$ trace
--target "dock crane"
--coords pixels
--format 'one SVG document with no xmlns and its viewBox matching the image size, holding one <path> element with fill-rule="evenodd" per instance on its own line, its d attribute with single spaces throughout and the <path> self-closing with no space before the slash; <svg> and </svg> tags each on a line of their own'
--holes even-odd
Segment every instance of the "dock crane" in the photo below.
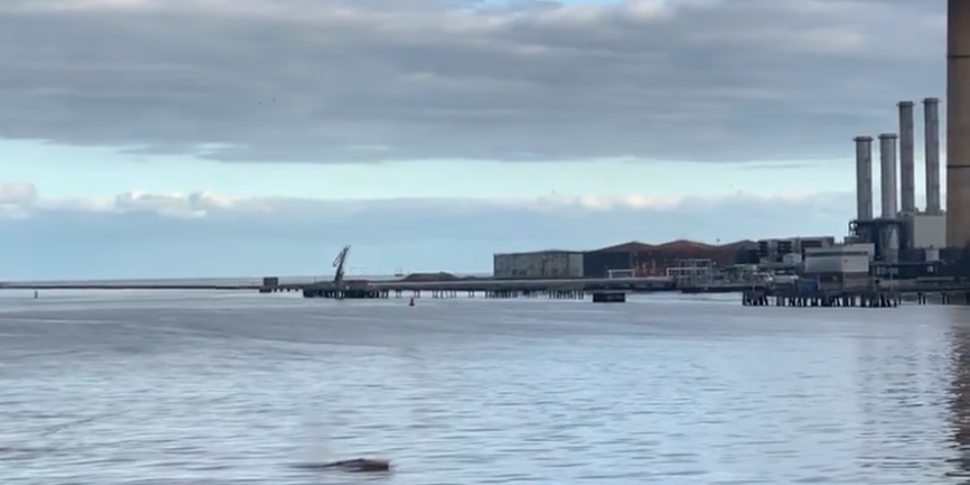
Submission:
<svg viewBox="0 0 970 485">
<path fill-rule="evenodd" d="M 332 265 L 335 269 L 335 272 L 333 281 L 334 289 L 339 291 L 342 285 L 345 273 L 345 265 L 351 246 L 349 244 L 344 246 L 335 258 Z"/>
</svg>

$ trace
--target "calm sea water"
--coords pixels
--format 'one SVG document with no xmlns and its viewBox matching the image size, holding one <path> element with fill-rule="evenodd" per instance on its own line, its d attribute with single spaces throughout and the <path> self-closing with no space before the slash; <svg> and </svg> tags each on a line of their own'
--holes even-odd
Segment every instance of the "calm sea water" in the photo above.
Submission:
<svg viewBox="0 0 970 485">
<path fill-rule="evenodd" d="M 28 293 L 0 295 L 0 478 L 3 484 L 312 484 L 391 483 L 400 485 L 511 484 L 877 484 L 953 484 L 970 468 L 960 442 L 970 442 L 970 312 L 964 308 L 833 309 L 744 308 L 734 298 L 650 296 L 615 305 L 543 300 L 423 299 L 412 309 L 404 301 L 334 302 L 279 295 L 191 293 L 49 293 L 34 301 Z M 322 472 L 310 466 L 329 459 L 379 454 L 393 459 L 398 469 L 389 476 L 371 477 Z"/>
</svg>

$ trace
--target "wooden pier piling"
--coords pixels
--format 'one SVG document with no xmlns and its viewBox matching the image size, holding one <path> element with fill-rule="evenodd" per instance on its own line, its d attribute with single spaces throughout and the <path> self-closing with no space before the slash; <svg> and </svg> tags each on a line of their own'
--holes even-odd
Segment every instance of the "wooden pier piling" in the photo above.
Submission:
<svg viewBox="0 0 970 485">
<path fill-rule="evenodd" d="M 448 299 L 457 298 L 463 294 L 468 298 L 474 298 L 480 294 L 487 299 L 508 299 L 545 297 L 549 299 L 568 299 L 581 300 L 586 298 L 587 292 L 582 289 L 517 290 L 509 289 L 500 289 L 480 291 L 470 290 L 402 290 L 393 290 L 394 298 L 404 298 L 407 292 L 410 298 L 421 298 L 423 294 L 429 294 L 432 299 Z M 381 289 L 344 289 L 340 290 L 329 288 L 307 288 L 302 291 L 305 298 L 343 299 L 383 299 L 390 298 L 391 290 Z"/>
<path fill-rule="evenodd" d="M 770 306 L 803 308 L 808 307 L 828 307 L 895 308 L 905 303 L 910 303 L 918 305 L 937 304 L 947 305 L 956 304 L 970 305 L 970 289 L 965 288 L 953 289 L 925 289 L 900 291 L 867 289 L 832 291 L 802 291 L 790 289 L 761 289 L 745 291 L 742 295 L 742 305 L 749 306 L 766 307 Z"/>
</svg>

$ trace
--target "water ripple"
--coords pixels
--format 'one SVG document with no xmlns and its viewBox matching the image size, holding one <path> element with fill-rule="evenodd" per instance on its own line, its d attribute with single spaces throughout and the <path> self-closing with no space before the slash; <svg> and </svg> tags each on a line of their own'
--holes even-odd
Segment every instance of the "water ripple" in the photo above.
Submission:
<svg viewBox="0 0 970 485">
<path fill-rule="evenodd" d="M 970 313 L 958 308 L 900 308 L 896 310 L 745 308 L 731 298 L 643 297 L 622 305 L 594 306 L 586 302 L 440 300 L 408 308 L 400 301 L 348 303 L 305 300 L 288 296 L 145 293 L 58 297 L 53 293 L 42 300 L 6 300 L 0 312 L 0 465 L 5 484 L 305 484 L 392 483 L 402 485 L 606 483 L 610 484 L 950 484 L 970 474 Z M 377 454 L 393 458 L 397 467 L 391 475 L 363 476 L 328 472 L 318 468 L 325 460 Z"/>
</svg>

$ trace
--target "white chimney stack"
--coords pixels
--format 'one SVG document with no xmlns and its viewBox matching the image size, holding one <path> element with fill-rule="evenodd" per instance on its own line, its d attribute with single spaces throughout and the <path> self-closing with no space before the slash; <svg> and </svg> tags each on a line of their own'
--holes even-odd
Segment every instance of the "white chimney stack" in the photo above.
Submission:
<svg viewBox="0 0 970 485">
<path fill-rule="evenodd" d="M 857 220 L 871 220 L 873 217 L 873 198 L 872 175 L 872 144 L 873 138 L 869 136 L 859 136 L 854 138 L 856 150 L 856 169 L 857 185 L 856 189 L 857 203 Z"/>
<path fill-rule="evenodd" d="M 896 159 L 896 155 L 897 135 L 890 133 L 879 134 L 880 146 L 881 170 L 881 218 L 895 219 L 898 215 L 897 204 Z"/>
<path fill-rule="evenodd" d="M 925 180 L 926 200 L 926 212 L 932 214 L 942 214 L 941 200 L 940 161 L 939 98 L 926 98 L 923 101 L 924 115 Z"/>
<path fill-rule="evenodd" d="M 899 117 L 900 188 L 900 208 L 902 212 L 912 213 L 916 211 L 915 194 L 915 148 L 914 139 L 915 135 L 914 126 L 914 103 L 910 101 L 902 101 L 898 103 Z"/>
</svg>

